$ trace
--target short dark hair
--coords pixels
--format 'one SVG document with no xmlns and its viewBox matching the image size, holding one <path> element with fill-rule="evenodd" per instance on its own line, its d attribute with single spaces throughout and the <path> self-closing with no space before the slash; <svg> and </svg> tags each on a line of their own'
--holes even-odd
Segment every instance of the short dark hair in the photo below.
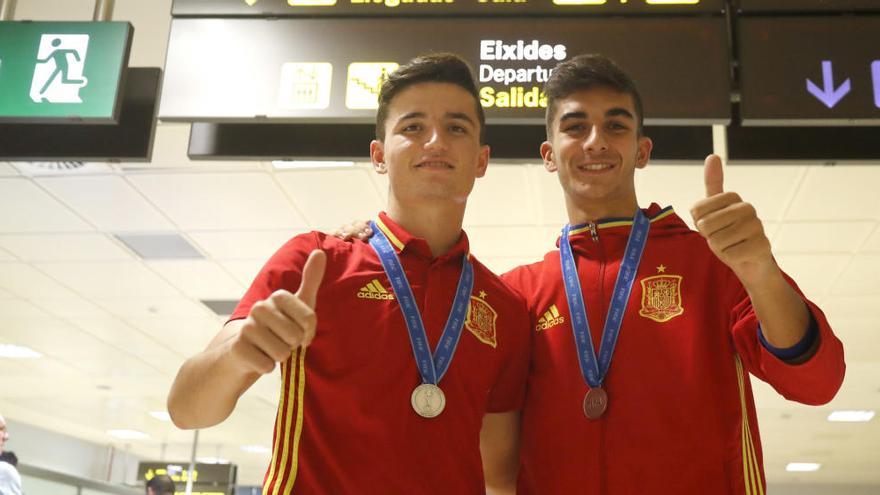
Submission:
<svg viewBox="0 0 880 495">
<path fill-rule="evenodd" d="M 172 478 L 167 475 L 156 475 L 147 482 L 146 488 L 152 488 L 152 489 L 156 495 L 175 495 L 176 487 Z"/>
<path fill-rule="evenodd" d="M 598 54 L 583 54 L 560 63 L 555 67 L 544 87 L 544 92 L 547 98 L 546 119 L 547 136 L 551 137 L 553 120 L 557 110 L 556 105 L 559 99 L 563 99 L 578 91 L 598 87 L 605 87 L 631 96 L 633 100 L 638 124 L 637 128 L 639 137 L 643 134 L 644 113 L 642 100 L 634 80 L 613 61 L 609 58 Z"/>
<path fill-rule="evenodd" d="M 477 87 L 470 67 L 460 56 L 450 53 L 435 53 L 416 57 L 390 74 L 382 84 L 378 99 L 379 104 L 377 112 L 375 134 L 378 141 L 385 141 L 385 125 L 388 115 L 388 107 L 395 96 L 408 87 L 415 84 L 428 82 L 449 83 L 461 87 L 474 97 L 476 111 L 480 126 L 479 135 L 480 143 L 484 143 L 485 125 L 485 115 L 480 102 Z"/>
<path fill-rule="evenodd" d="M 5 462 L 15 467 L 18 465 L 18 459 L 16 454 L 11 451 L 3 451 L 0 455 L 0 462 Z"/>
</svg>

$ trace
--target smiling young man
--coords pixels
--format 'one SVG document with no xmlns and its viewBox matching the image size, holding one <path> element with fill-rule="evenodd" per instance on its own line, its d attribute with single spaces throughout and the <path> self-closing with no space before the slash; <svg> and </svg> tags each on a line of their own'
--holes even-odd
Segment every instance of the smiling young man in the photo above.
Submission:
<svg viewBox="0 0 880 495">
<path fill-rule="evenodd" d="M 547 84 L 547 140 L 540 148 L 546 170 L 557 174 L 563 189 L 569 221 L 557 246 L 539 262 L 514 269 L 501 277 L 528 299 L 534 337 L 528 392 L 522 418 L 519 494 L 764 494 L 765 482 L 755 407 L 747 372 L 767 382 L 786 398 L 808 404 L 823 404 L 833 398 L 845 375 L 842 348 L 821 311 L 804 297 L 775 264 L 769 242 L 753 207 L 731 192 L 724 192 L 720 158 L 709 156 L 705 168 L 706 197 L 691 208 L 699 232 L 692 231 L 671 209 L 653 204 L 641 210 L 635 194 L 634 172 L 648 164 L 653 142 L 642 133 L 643 105 L 632 80 L 609 59 L 599 56 L 579 56 L 558 65 Z"/>
<path fill-rule="evenodd" d="M 466 202 L 476 179 L 485 174 L 490 150 L 482 142 L 484 118 L 470 69 L 459 57 L 441 54 L 416 58 L 391 75 L 381 88 L 375 140 L 369 148 L 375 171 L 389 176 L 388 211 L 378 215 L 371 241 L 350 243 L 316 232 L 295 236 L 266 263 L 228 322 L 205 351 L 184 363 L 169 395 L 169 410 L 176 425 L 187 429 L 215 425 L 229 416 L 242 392 L 281 362 L 282 386 L 274 432 L 273 454 L 264 485 L 264 494 L 484 494 L 483 474 L 516 469 L 515 436 L 489 443 L 485 469 L 481 460 L 480 437 L 510 428 L 522 403 L 528 364 L 528 319 L 524 301 L 469 254 L 468 241 L 461 228 Z"/>
</svg>

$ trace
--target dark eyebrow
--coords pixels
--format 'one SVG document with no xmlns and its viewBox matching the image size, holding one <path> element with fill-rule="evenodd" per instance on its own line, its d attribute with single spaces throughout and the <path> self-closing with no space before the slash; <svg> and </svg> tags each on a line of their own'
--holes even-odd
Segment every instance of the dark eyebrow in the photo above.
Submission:
<svg viewBox="0 0 880 495">
<path fill-rule="evenodd" d="M 461 112 L 447 112 L 446 117 L 451 119 L 458 120 L 464 120 L 472 125 L 476 125 L 475 121 L 471 117 L 465 113 Z"/>
<path fill-rule="evenodd" d="M 426 116 L 424 112 L 416 111 L 415 112 L 411 112 L 403 115 L 397 120 L 397 122 L 401 122 L 406 120 L 419 118 L 423 118 Z"/>
<path fill-rule="evenodd" d="M 563 114 L 560 118 L 560 123 L 567 120 L 586 119 L 587 117 L 586 112 L 580 111 L 575 111 L 571 112 L 567 112 Z"/>
<path fill-rule="evenodd" d="M 466 122 L 473 126 L 476 126 L 476 122 L 468 115 L 462 112 L 447 112 L 444 117 L 454 120 L 461 120 Z M 406 120 L 422 118 L 426 117 L 426 113 L 419 111 L 414 111 L 403 115 L 399 118 L 397 122 L 402 122 Z"/>
<path fill-rule="evenodd" d="M 632 120 L 636 120 L 634 116 L 631 112 L 624 108 L 620 107 L 616 107 L 608 110 L 606 113 L 606 117 L 620 116 L 628 118 Z"/>
</svg>

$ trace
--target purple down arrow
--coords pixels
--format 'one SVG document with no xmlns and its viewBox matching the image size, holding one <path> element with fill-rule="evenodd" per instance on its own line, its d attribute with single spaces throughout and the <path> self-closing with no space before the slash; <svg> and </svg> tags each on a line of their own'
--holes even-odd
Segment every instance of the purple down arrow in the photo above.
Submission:
<svg viewBox="0 0 880 495">
<path fill-rule="evenodd" d="M 807 86 L 807 90 L 829 108 L 833 108 L 840 100 L 850 92 L 851 88 L 851 84 L 849 79 L 843 82 L 840 87 L 835 89 L 834 85 L 833 76 L 832 61 L 822 61 L 823 79 L 823 88 L 820 88 L 809 79 L 806 80 Z M 877 84 L 875 79 L 875 89 Z"/>
<path fill-rule="evenodd" d="M 874 92 L 874 100 L 876 108 L 880 108 L 880 60 L 877 60 L 872 63 L 873 86 Z"/>
</svg>

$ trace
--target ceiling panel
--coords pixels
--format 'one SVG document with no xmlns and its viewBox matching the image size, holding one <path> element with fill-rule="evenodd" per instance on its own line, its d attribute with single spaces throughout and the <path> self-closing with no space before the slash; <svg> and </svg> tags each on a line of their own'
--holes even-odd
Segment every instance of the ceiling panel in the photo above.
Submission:
<svg viewBox="0 0 880 495">
<path fill-rule="evenodd" d="M 13 177 L 19 175 L 18 171 L 11 163 L 7 162 L 0 162 L 0 177 L 8 177 L 6 176 Z"/>
<path fill-rule="evenodd" d="M 773 247 L 775 252 L 782 253 L 853 253 L 858 251 L 877 224 L 872 222 L 790 222 L 782 225 L 773 239 Z"/>
<path fill-rule="evenodd" d="M 839 318 L 834 320 L 834 330 L 843 343 L 847 362 L 872 362 L 877 360 L 877 353 L 880 348 L 880 333 L 878 329 L 876 319 L 861 319 Z M 880 386 L 880 379 L 877 384 Z"/>
<path fill-rule="evenodd" d="M 287 200 L 279 186 L 265 173 L 171 173 L 167 174 L 139 174 L 130 176 L 129 180 L 183 230 L 217 230 L 282 229 L 301 228 L 305 226 L 305 222 Z"/>
<path fill-rule="evenodd" d="M 874 295 L 859 295 L 833 296 L 833 295 L 822 299 L 821 307 L 826 313 L 830 319 L 845 318 L 860 318 L 879 320 L 877 309 L 880 305 L 880 296 Z"/>
<path fill-rule="evenodd" d="M 30 298 L 66 298 L 75 297 L 74 293 L 57 282 L 31 266 L 23 263 L 0 263 L 0 286 L 11 293 L 21 297 Z"/>
<path fill-rule="evenodd" d="M 43 234 L 39 235 L 0 235 L 0 245 L 23 261 L 88 261 L 111 260 L 130 260 L 134 257 L 124 248 L 104 234 Z"/>
<path fill-rule="evenodd" d="M 112 314 L 124 318 L 180 317 L 204 317 L 209 315 L 210 311 L 200 303 L 184 296 L 159 298 L 148 295 L 134 297 L 130 294 L 129 297 L 93 298 L 93 302 Z"/>
<path fill-rule="evenodd" d="M 0 299 L 0 313 L 6 318 L 29 318 L 42 317 L 46 318 L 51 316 L 42 309 L 23 299 Z"/>
<path fill-rule="evenodd" d="M 819 298 L 830 291 L 833 282 L 846 266 L 851 256 L 827 254 L 819 255 L 798 255 L 793 254 L 776 256 L 777 261 L 783 271 L 793 278 L 804 293 L 811 299 Z"/>
<path fill-rule="evenodd" d="M 528 172 L 526 166 L 518 165 L 495 165 L 489 167 L 485 177 L 477 180 L 472 193 L 469 197 L 464 222 L 470 226 L 503 225 L 526 225 L 535 223 L 534 199 L 527 185 L 528 181 Z"/>
<path fill-rule="evenodd" d="M 206 231 L 193 231 L 186 233 L 206 254 L 215 260 L 266 260 L 291 238 L 307 230 L 289 230 L 243 231 L 210 232 Z"/>
<path fill-rule="evenodd" d="M 214 317 L 141 317 L 127 318 L 125 322 L 136 328 L 155 341 L 163 343 L 169 351 L 173 350 L 175 356 L 189 357 L 205 349 L 210 341 L 222 328 L 223 322 L 220 318 Z M 182 358 L 172 370 L 166 370 L 172 373 L 176 373 L 177 369 L 182 363 Z"/>
<path fill-rule="evenodd" d="M 188 296 L 199 299 L 227 299 L 239 297 L 244 287 L 215 262 L 206 260 L 170 260 L 168 261 L 155 261 L 147 262 L 148 266 Z"/>
<path fill-rule="evenodd" d="M 268 258 L 262 260 L 246 260 L 224 261 L 220 263 L 224 268 L 236 278 L 245 288 L 249 287 L 260 271 Z M 238 299 L 245 293 L 243 291 L 231 299 Z"/>
<path fill-rule="evenodd" d="M 862 249 L 865 252 L 880 252 L 880 223 L 878 223 L 873 233 L 866 242 Z"/>
<path fill-rule="evenodd" d="M 385 200 L 379 195 L 369 179 L 369 175 L 376 174 L 373 170 L 364 166 L 336 169 L 288 171 L 275 172 L 274 176 L 297 206 L 306 219 L 309 226 L 316 229 L 332 229 L 357 219 L 372 218 L 385 207 Z"/>
<path fill-rule="evenodd" d="M 872 166 L 836 166 L 832 167 L 810 167 L 801 187 L 791 204 L 786 217 L 789 220 L 880 220 L 880 195 L 876 195 L 876 187 L 880 182 L 880 167 Z"/>
<path fill-rule="evenodd" d="M 36 180 L 62 199 L 74 209 L 105 232 L 165 231 L 175 229 L 174 225 L 166 218 L 120 175 L 102 175 L 100 176 L 89 176 L 42 178 Z"/>
<path fill-rule="evenodd" d="M 854 256 L 851 264 L 847 267 L 836 282 L 833 288 L 833 294 L 838 295 L 850 294 L 855 295 L 875 295 L 880 296 L 880 283 L 878 283 L 878 277 L 880 277 L 880 255 L 870 254 Z"/>
<path fill-rule="evenodd" d="M 81 219 L 60 202 L 30 180 L 25 178 L 0 178 L 0 211 L 5 212 L 0 217 L 0 232 L 7 233 L 32 232 L 55 232 L 94 231 L 93 227 Z"/>
<path fill-rule="evenodd" d="M 156 297 L 172 297 L 180 295 L 178 290 L 139 262 L 122 262 L 99 263 L 90 262 L 70 263 L 41 263 L 37 265 L 41 270 L 87 297 L 102 298 L 113 298 L 123 294 L 137 297 L 141 294 L 147 294 Z"/>
<path fill-rule="evenodd" d="M 63 319 L 72 320 L 83 317 L 97 317 L 106 316 L 107 312 L 89 300 L 73 294 L 71 297 L 61 298 L 49 298 L 35 297 L 30 299 L 34 304 L 42 308 L 55 317 Z"/>
<path fill-rule="evenodd" d="M 14 261 L 18 261 L 18 258 L 8 251 L 4 249 L 0 248 L 0 262 Z"/>
</svg>

